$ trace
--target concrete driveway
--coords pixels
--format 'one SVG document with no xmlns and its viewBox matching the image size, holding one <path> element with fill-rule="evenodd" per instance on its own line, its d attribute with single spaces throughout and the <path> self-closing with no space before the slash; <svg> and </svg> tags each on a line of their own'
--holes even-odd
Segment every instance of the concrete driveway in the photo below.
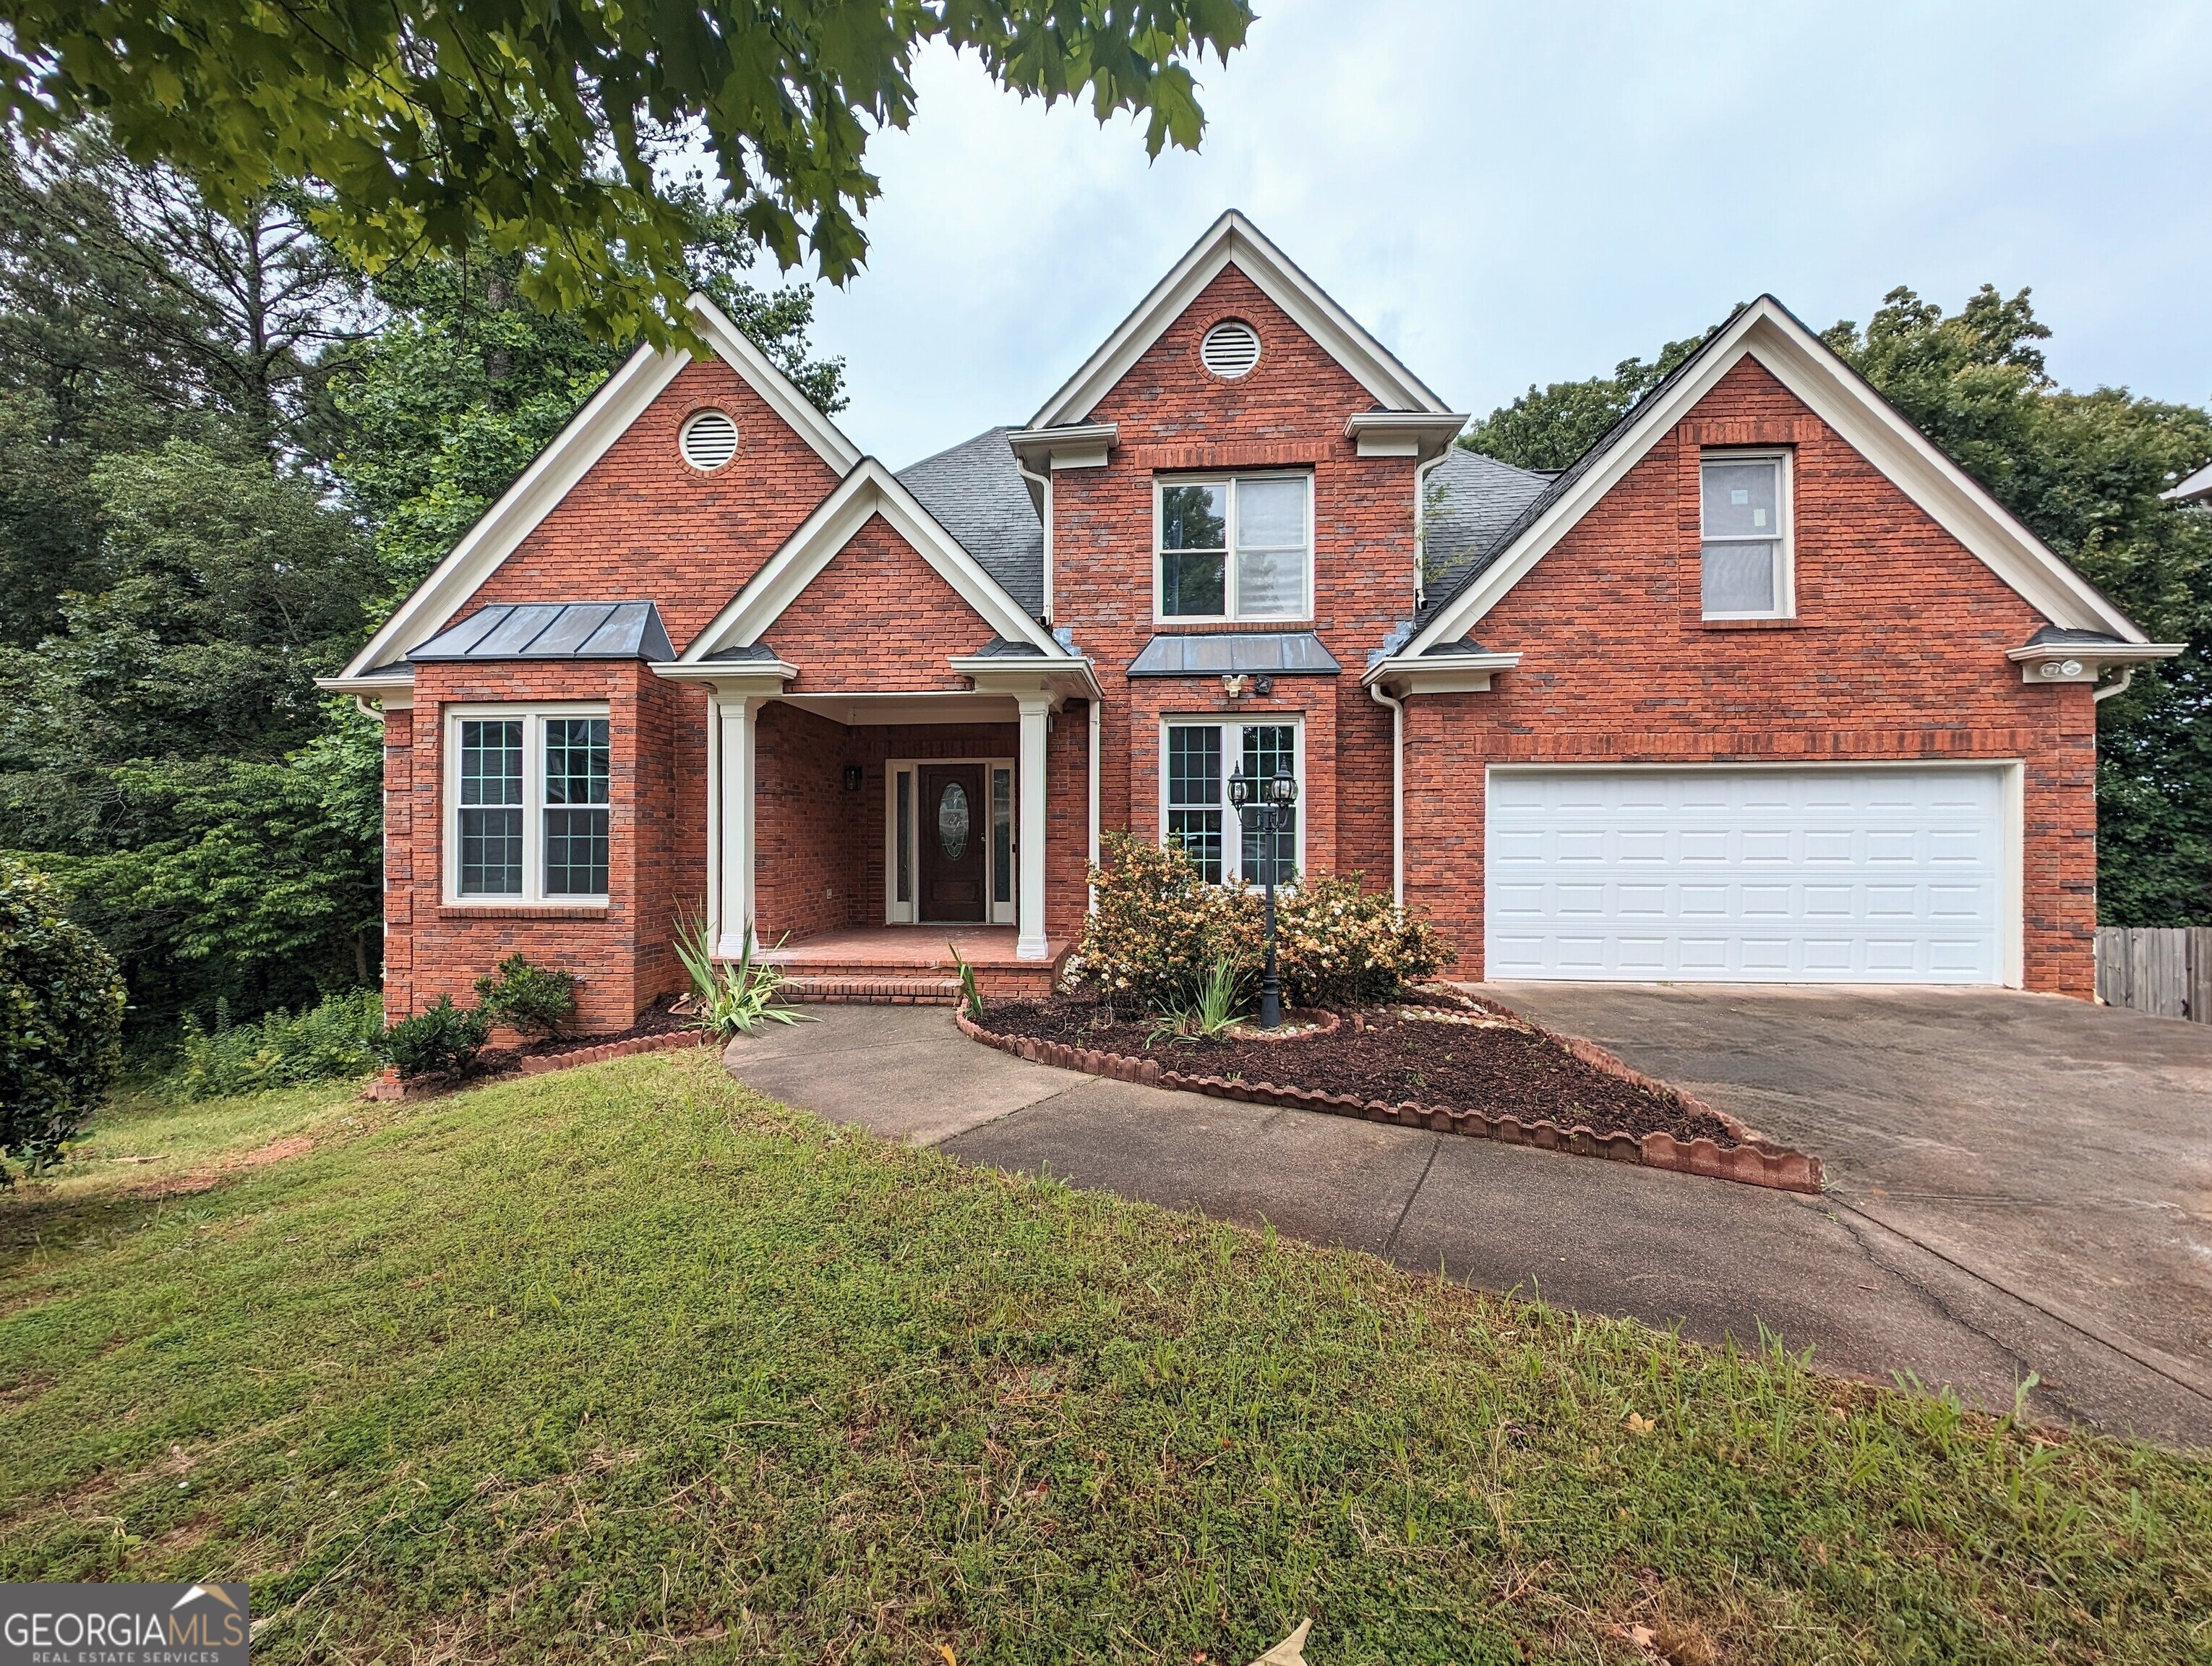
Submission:
<svg viewBox="0 0 2212 1666">
<path fill-rule="evenodd" d="M 2185 1246 L 2209 1243 L 2205 1122 L 2212 1114 L 2212 1032 L 2033 996 L 1540 985 L 1493 991 L 1556 1027 L 1576 1031 L 1829 1161 L 1832 1195 L 1816 1199 L 1469 1140 L 1150 1089 L 1026 1064 L 964 1040 L 943 1008 L 821 1007 L 821 1022 L 733 1043 L 726 1061 L 738 1079 L 787 1103 L 985 1164 L 1034 1172 L 1386 1256 L 1405 1267 L 1663 1325 L 1709 1341 L 1774 1333 L 1827 1368 L 1887 1380 L 1903 1371 L 2001 1408 L 2032 1370 L 2043 1380 L 2030 1402 L 2041 1412 L 2169 1440 L 2212 1445 L 2212 1375 L 2205 1370 L 2205 1256 Z M 2096 1082 L 2130 1098 L 2133 1152 L 2170 1176 L 2155 1200 L 2040 1119 L 2046 1068 L 2058 1079 Z M 2096 1216 L 2098 1250 L 2069 1257 L 2063 1236 L 2002 1223 L 2057 1216 L 2082 1189 L 2057 1178 L 2059 1164 L 2105 1189 L 2075 1213 Z M 1975 1045 L 2003 1065 L 1949 1073 L 1989 1109 L 1988 1134 L 1963 1128 L 1928 1056 Z M 2185 1317 L 2142 1311 L 2139 1295 L 2188 1267 Z M 2148 1256 L 2158 1242 L 2159 1269 L 2117 1271 L 2100 1257 Z M 2190 1151 L 2174 1148 L 2191 1093 L 2201 1109 Z M 2036 1064 L 2045 1029 L 2067 1038 Z"/>
</svg>

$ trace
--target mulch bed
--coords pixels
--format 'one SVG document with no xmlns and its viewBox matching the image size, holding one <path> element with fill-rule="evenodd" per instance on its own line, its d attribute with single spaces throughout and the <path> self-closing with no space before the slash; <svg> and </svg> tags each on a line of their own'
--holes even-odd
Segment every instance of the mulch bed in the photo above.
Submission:
<svg viewBox="0 0 2212 1666">
<path fill-rule="evenodd" d="M 1030 1037 L 1123 1055 L 1157 1058 L 1164 1070 L 1231 1079 L 1241 1079 L 1395 1104 L 1407 1101 L 1499 1116 L 1524 1115 L 1534 1108 L 1565 1126 L 1578 1122 L 1638 1135 L 1662 1129 L 1685 1142 L 1702 1136 L 1725 1148 L 1740 1141 L 1724 1120 L 1604 1071 L 1571 1053 L 1556 1040 L 1461 994 L 1424 994 L 1415 1007 L 1372 1010 L 1350 1014 L 1331 1032 L 1273 1041 L 1217 1039 L 1147 1041 L 1152 1027 L 1121 1013 L 1109 1027 L 1097 1027 L 1097 1002 L 1079 997 L 989 1003 L 983 1027 L 1001 1035 Z M 1421 1009 L 1447 1012 L 1476 1020 L 1462 1024 L 1401 1016 Z"/>
<path fill-rule="evenodd" d="M 647 1010 L 634 1024 L 621 1031 L 530 1039 L 515 1047 L 488 1048 L 479 1052 L 471 1068 L 459 1073 L 441 1073 L 402 1079 L 388 1069 L 366 1089 L 367 1097 L 383 1099 L 422 1097 L 484 1081 L 519 1074 L 531 1074 L 679 1044 L 686 1038 L 706 1039 L 690 1016 L 678 1010 L 681 998 L 668 995 Z"/>
<path fill-rule="evenodd" d="M 1103 1006 L 1088 988 L 1042 1000 L 990 1002 L 981 1026 L 959 1015 L 958 1026 L 979 1042 L 1040 1063 L 1222 1097 L 1322 1111 L 1818 1195 L 1823 1185 L 1820 1161 L 1778 1146 L 1680 1091 L 1639 1074 L 1589 1042 L 1559 1035 L 1502 1006 L 1443 986 L 1427 986 L 1398 1006 L 1334 1014 L 1287 1015 L 1334 1020 L 1306 1033 L 1273 1040 L 1238 1035 L 1206 1040 L 1156 1037 L 1150 1021 Z"/>
</svg>

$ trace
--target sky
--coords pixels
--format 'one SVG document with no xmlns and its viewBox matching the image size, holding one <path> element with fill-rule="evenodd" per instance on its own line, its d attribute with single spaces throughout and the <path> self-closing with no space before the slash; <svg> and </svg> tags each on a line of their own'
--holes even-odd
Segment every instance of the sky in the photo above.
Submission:
<svg viewBox="0 0 2212 1666">
<path fill-rule="evenodd" d="M 851 404 L 837 421 L 863 449 L 901 467 L 997 423 L 1025 422 L 1224 209 L 1237 207 L 1455 408 L 1481 415 L 1534 384 L 1588 377 L 1719 322 L 1734 303 L 1770 290 L 1814 327 L 1867 317 L 1900 283 L 1954 308 L 1983 283 L 2033 289 L 2057 380 L 2201 404 L 2212 399 L 2212 9 L 2197 4 L 1484 4 L 1408 0 L 1265 0 L 1246 47 L 1198 70 L 1209 125 L 1200 151 L 1146 158 L 1141 127 L 1000 92 L 974 60 L 933 48 L 917 64 L 918 113 L 908 130 L 878 135 L 867 154 L 884 190 L 866 216 L 872 252 L 858 278 L 817 294 L 817 350 L 845 357 Z"/>
</svg>

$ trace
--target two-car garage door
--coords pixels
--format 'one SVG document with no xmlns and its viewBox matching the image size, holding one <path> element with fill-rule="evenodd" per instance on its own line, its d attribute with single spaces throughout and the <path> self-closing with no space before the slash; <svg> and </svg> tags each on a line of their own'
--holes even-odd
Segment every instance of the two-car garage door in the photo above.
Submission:
<svg viewBox="0 0 2212 1666">
<path fill-rule="evenodd" d="M 2019 912 L 2004 765 L 1705 769 L 1492 768 L 1487 783 L 1486 971 L 1490 978 L 1849 982 L 2006 983 Z"/>
</svg>

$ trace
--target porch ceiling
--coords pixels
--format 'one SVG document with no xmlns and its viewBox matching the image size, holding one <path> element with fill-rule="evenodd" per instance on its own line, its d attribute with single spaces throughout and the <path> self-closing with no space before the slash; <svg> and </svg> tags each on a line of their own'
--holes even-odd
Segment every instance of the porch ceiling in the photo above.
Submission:
<svg viewBox="0 0 2212 1666">
<path fill-rule="evenodd" d="M 781 702 L 847 726 L 945 723 L 1016 722 L 1019 714 L 1016 700 L 1012 695 L 962 690 L 872 693 L 838 693 L 785 694 Z"/>
</svg>

